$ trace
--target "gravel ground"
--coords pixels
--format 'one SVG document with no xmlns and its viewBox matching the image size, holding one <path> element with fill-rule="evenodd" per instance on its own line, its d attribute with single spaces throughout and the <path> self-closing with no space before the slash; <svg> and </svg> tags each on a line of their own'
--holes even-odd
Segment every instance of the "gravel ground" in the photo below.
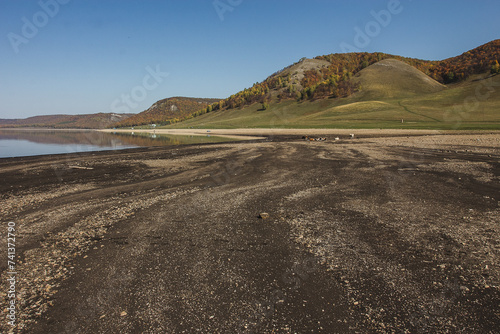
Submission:
<svg viewBox="0 0 500 334">
<path fill-rule="evenodd" d="M 8 221 L 16 222 L 17 317 L 14 329 L 4 319 L 0 324 L 0 332 L 10 333 L 428 333 L 496 333 L 500 325 L 500 206 L 500 134 L 494 133 L 383 132 L 374 130 L 357 132 L 355 139 L 347 139 L 348 132 L 289 132 L 252 134 L 271 136 L 261 141 L 200 145 L 6 159 L 0 159 L 1 223 L 6 235 Z M 326 142 L 301 141 L 301 134 L 327 136 Z M 6 260 L 0 263 L 2 283 L 8 278 Z M 0 296 L 6 303 L 8 287 L 4 282 Z M 7 238 L 1 238 L 0 247 L 5 251 Z"/>
</svg>

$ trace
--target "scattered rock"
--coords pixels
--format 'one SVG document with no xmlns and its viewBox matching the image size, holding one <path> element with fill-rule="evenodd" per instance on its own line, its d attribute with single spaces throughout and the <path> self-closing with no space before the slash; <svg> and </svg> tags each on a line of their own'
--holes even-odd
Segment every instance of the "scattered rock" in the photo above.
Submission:
<svg viewBox="0 0 500 334">
<path fill-rule="evenodd" d="M 259 218 L 261 219 L 265 219 L 269 218 L 269 214 L 267 213 L 260 213 Z"/>
<path fill-rule="evenodd" d="M 305 135 L 307 136 L 302 136 L 302 140 L 303 139 L 307 141 L 326 141 L 326 138 L 324 137 L 318 137 L 316 138 L 312 137 Z"/>
</svg>

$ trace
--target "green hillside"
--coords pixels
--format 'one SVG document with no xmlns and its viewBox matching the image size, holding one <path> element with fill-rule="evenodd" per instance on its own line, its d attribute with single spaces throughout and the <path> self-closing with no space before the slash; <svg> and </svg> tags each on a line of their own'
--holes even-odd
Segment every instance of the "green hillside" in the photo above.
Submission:
<svg viewBox="0 0 500 334">
<path fill-rule="evenodd" d="M 168 127 L 177 128 L 266 128 L 275 127 L 298 128 L 420 128 L 447 129 L 500 129 L 500 76 L 488 74 L 472 76 L 460 83 L 443 85 L 408 65 L 396 60 L 386 60 L 377 65 L 372 65 L 361 71 L 352 79 L 359 84 L 359 90 L 351 96 L 344 98 L 331 98 L 301 101 L 287 100 L 280 102 L 271 103 L 265 111 L 260 103 L 255 103 L 249 106 L 204 114 Z M 383 66 L 388 63 L 393 66 Z"/>
<path fill-rule="evenodd" d="M 195 112 L 180 123 L 168 126 L 174 128 L 185 128 L 294 127 L 355 128 L 366 127 L 460 129 L 500 129 L 498 80 L 500 52 L 500 40 L 496 40 L 454 57 L 440 61 L 429 61 L 378 53 L 331 54 L 310 59 L 303 59 L 269 76 L 266 80 Z"/>
<path fill-rule="evenodd" d="M 210 99 L 172 98 L 159 101 L 147 110 L 113 126 L 119 127 L 145 125 L 153 123 L 172 128 L 181 128 L 300 127 L 345 127 L 350 128 L 367 127 L 414 128 L 476 128 L 499 129 L 500 115 L 497 111 L 498 102 L 498 80 L 500 52 L 500 40 L 494 40 L 458 56 L 439 61 L 429 61 L 380 53 L 355 53 L 323 55 L 312 59 L 302 58 L 297 62 L 270 75 L 267 79 L 222 100 Z"/>
<path fill-rule="evenodd" d="M 401 61 L 393 59 L 385 59 L 373 64 L 357 73 L 352 80 L 357 84 L 360 91 L 360 95 L 365 99 L 378 99 L 396 97 L 405 97 L 416 96 L 424 94 L 438 92 L 446 88 L 446 86 L 431 78 L 415 68 Z"/>
</svg>

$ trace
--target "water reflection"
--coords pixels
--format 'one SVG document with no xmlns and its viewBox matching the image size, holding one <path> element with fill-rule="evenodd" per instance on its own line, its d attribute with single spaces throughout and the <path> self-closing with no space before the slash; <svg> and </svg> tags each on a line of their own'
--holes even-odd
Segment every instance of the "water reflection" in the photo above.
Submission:
<svg viewBox="0 0 500 334">
<path fill-rule="evenodd" d="M 153 146 L 167 146 L 174 145 L 208 143 L 230 141 L 235 140 L 221 137 L 185 135 L 168 135 L 162 134 L 137 132 L 133 133 L 107 133 L 95 131 L 34 130 L 0 130 L 0 157 L 8 157 L 38 155 L 46 154 L 67 153 L 129 148 Z"/>
<path fill-rule="evenodd" d="M 211 143 L 233 141 L 236 139 L 233 139 L 208 135 L 204 136 L 194 135 L 171 135 L 139 132 L 125 133 L 122 132 L 118 133 L 112 133 L 112 135 L 120 139 L 124 142 L 141 146 L 160 146 L 188 144 Z"/>
</svg>

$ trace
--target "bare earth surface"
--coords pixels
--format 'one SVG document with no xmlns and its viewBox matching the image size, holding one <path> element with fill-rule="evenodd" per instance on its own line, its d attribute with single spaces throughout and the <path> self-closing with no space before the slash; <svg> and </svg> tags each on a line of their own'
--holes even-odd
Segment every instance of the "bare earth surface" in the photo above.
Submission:
<svg viewBox="0 0 500 334">
<path fill-rule="evenodd" d="M 420 333 L 497 333 L 500 326 L 500 134 L 492 133 L 440 135 L 436 133 L 356 131 L 356 139 L 347 139 L 347 131 L 336 132 L 342 139 L 335 141 L 332 129 L 326 142 L 305 142 L 295 133 L 250 133 L 269 136 L 266 140 L 8 159 L 0 159 L 1 224 L 6 236 L 7 222 L 16 222 L 17 280 L 17 327 L 13 330 L 6 321 L 7 283 L 6 254 L 0 264 L 2 286 L 1 295 L 4 315 L 0 324 L 1 333 Z M 1 238 L 0 246 L 4 255 L 7 238 Z M 266 219 L 259 218 L 259 213 L 269 213 Z M 300 134 L 323 134 L 312 130 Z"/>
</svg>

